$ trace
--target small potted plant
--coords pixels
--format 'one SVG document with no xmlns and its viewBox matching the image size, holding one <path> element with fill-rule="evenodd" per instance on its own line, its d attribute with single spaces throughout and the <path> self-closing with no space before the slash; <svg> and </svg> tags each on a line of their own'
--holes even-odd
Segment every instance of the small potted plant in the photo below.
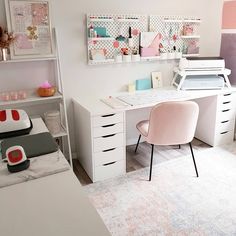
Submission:
<svg viewBox="0 0 236 236">
<path fill-rule="evenodd" d="M 9 33 L 6 29 L 5 31 L 0 25 L 0 47 L 2 56 L 2 60 L 7 60 L 7 56 L 10 44 L 14 41 L 14 38 L 13 33 Z"/>
</svg>

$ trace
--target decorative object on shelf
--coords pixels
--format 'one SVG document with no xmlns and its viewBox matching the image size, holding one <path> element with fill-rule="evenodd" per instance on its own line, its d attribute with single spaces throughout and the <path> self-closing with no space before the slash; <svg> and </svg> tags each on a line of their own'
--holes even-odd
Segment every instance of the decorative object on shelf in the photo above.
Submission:
<svg viewBox="0 0 236 236">
<path fill-rule="evenodd" d="M 183 28 L 182 35 L 187 36 L 193 35 L 193 26 L 191 24 L 187 24 L 183 26 Z"/>
<path fill-rule="evenodd" d="M 45 123 L 48 129 L 52 135 L 54 135 L 60 133 L 61 129 L 60 112 L 58 111 L 49 111 L 45 113 L 44 116 Z"/>
<path fill-rule="evenodd" d="M 160 72 L 153 72 L 151 73 L 152 81 L 152 88 L 153 88 L 155 89 L 163 86 L 162 75 L 162 73 Z"/>
<path fill-rule="evenodd" d="M 50 13 L 49 0 L 20 0 L 22 1 L 14 0 L 6 0 L 5 2 L 8 30 L 15 32 L 16 39 L 14 44 L 10 48 L 11 59 L 29 58 L 44 57 L 48 57 L 52 56 L 54 52 L 52 40 L 52 35 L 50 19 Z M 25 17 L 18 17 L 23 16 Z"/>
<path fill-rule="evenodd" d="M 41 97 L 49 97 L 54 95 L 56 91 L 56 88 L 53 86 L 47 81 L 43 83 L 37 90 L 38 95 Z"/>
<path fill-rule="evenodd" d="M 13 91 L 5 92 L 1 93 L 0 97 L 0 101 L 11 101 L 11 100 L 13 101 L 26 99 L 27 95 L 26 91 L 20 90 L 22 91 Z"/>
<path fill-rule="evenodd" d="M 8 50 L 11 43 L 13 43 L 14 39 L 15 39 L 13 35 L 13 33 L 9 33 L 6 29 L 5 31 L 0 25 L 0 42 L 1 54 L 1 58 L 2 56 L 1 60 L 5 61 L 7 60 Z"/>
<path fill-rule="evenodd" d="M 187 50 L 187 54 L 198 54 L 199 52 L 199 47 L 196 40 L 192 40 L 188 42 Z"/>
<path fill-rule="evenodd" d="M 131 31 L 131 27 L 129 25 L 129 31 L 128 44 L 129 47 L 133 47 L 133 40 Z"/>
<path fill-rule="evenodd" d="M 96 61 L 100 60 L 104 60 L 106 59 L 105 50 L 103 49 L 91 49 L 90 52 L 90 56 L 91 60 L 98 60 Z"/>
<path fill-rule="evenodd" d="M 159 49 L 160 41 L 162 37 L 160 33 L 156 32 L 141 32 L 140 35 L 140 40 L 141 56 L 144 57 L 159 56 Z"/>
</svg>

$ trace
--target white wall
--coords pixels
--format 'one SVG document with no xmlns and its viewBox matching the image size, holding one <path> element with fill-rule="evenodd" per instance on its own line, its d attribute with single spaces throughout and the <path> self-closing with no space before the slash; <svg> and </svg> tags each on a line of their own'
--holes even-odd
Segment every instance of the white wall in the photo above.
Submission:
<svg viewBox="0 0 236 236">
<path fill-rule="evenodd" d="M 123 90 L 128 83 L 137 79 L 149 76 L 151 71 L 155 71 L 160 70 L 163 74 L 164 82 L 167 86 L 172 77 L 172 72 L 173 62 L 162 62 L 140 63 L 125 65 L 87 66 L 85 26 L 85 13 L 124 13 L 174 15 L 198 16 L 202 19 L 201 30 L 200 52 L 202 56 L 219 56 L 222 0 L 154 0 L 150 0 L 146 1 L 142 0 L 121 0 L 117 1 L 111 0 L 66 0 L 52 0 L 52 5 L 53 21 L 59 35 L 59 48 L 61 56 L 62 72 L 68 107 L 69 123 L 71 133 L 72 145 L 72 149 L 75 150 L 75 143 L 73 128 L 73 111 L 70 98 L 75 97 L 84 98 L 97 95 L 102 96 L 108 95 L 118 91 Z M 0 25 L 5 22 L 4 9 L 4 0 L 0 0 Z"/>
</svg>

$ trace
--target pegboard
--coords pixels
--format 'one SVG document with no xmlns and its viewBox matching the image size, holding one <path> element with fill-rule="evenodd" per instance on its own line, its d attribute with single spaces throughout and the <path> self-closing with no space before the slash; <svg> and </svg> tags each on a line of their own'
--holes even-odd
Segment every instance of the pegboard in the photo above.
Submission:
<svg viewBox="0 0 236 236">
<path fill-rule="evenodd" d="M 111 14 L 87 14 L 87 26 L 88 48 L 88 57 L 90 60 L 90 51 L 93 49 L 106 49 L 106 61 L 111 63 L 113 61 L 114 55 L 121 51 L 121 48 L 127 48 L 130 50 L 135 47 L 139 51 L 139 34 L 135 35 L 132 34 L 133 44 L 132 48 L 128 46 L 127 39 L 129 35 L 129 27 L 131 27 L 132 31 L 137 30 L 137 32 L 143 32 L 148 30 L 148 16 L 144 15 L 126 14 L 115 14 L 117 15 Z M 104 38 L 91 38 L 89 34 L 89 30 L 92 25 L 93 28 L 100 27 L 105 27 L 107 32 L 110 37 Z M 125 41 L 118 41 L 119 47 L 115 48 L 113 44 L 117 41 L 116 39 L 120 34 L 125 37 Z M 103 63 L 103 61 L 98 61 L 99 64 Z M 91 64 L 96 64 L 95 62 Z M 88 61 L 91 63 L 91 60 Z"/>
<path fill-rule="evenodd" d="M 161 42 L 163 46 L 163 51 L 168 52 L 172 51 L 175 45 L 176 51 L 182 52 L 184 57 L 190 54 L 197 56 L 199 53 L 200 25 L 201 19 L 196 17 L 171 16 L 165 15 L 166 16 L 155 15 L 151 15 L 149 21 L 149 31 L 156 32 L 154 31 L 160 32 L 162 36 L 162 40 Z M 191 54 L 191 49 L 190 48 L 195 43 L 196 47 Z M 189 33 L 187 29 L 192 29 Z"/>
<path fill-rule="evenodd" d="M 120 52 L 122 48 L 128 48 L 130 52 L 135 47 L 139 51 L 139 35 L 132 34 L 133 46 L 129 47 L 127 39 L 129 35 L 129 27 L 131 27 L 132 31 L 141 32 L 157 32 L 162 34 L 160 53 L 161 52 L 171 53 L 175 49 L 176 52 L 182 52 L 184 56 L 197 56 L 199 52 L 199 42 L 200 36 L 199 29 L 201 20 L 196 17 L 170 16 L 151 15 L 149 16 L 145 15 L 127 14 L 87 14 L 87 25 L 86 29 L 87 39 L 87 51 L 89 64 L 100 64 L 115 63 L 114 56 Z M 94 37 L 90 35 L 90 28 L 96 29 L 97 27 L 106 29 L 106 33 L 108 37 Z M 91 60 L 91 50 L 104 50 L 105 54 L 105 60 Z M 120 34 L 126 39 L 123 41 L 118 41 L 118 45 L 114 46 L 114 43 L 117 44 L 117 38 Z M 188 34 L 184 35 L 184 27 L 186 30 L 187 26 L 193 31 Z M 189 53 L 191 45 L 195 46 L 194 53 Z"/>
</svg>

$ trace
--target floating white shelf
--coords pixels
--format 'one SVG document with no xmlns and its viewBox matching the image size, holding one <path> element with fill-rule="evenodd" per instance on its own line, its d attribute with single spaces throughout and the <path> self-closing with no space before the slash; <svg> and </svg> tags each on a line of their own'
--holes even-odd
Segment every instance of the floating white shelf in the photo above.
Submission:
<svg viewBox="0 0 236 236">
<path fill-rule="evenodd" d="M 201 20 L 199 19 L 184 19 L 183 22 L 186 23 L 201 23 Z"/>
<path fill-rule="evenodd" d="M 106 59 L 104 60 L 89 60 L 89 65 L 93 65 L 106 64 L 110 64 L 115 63 L 115 60 L 113 59 Z"/>
<path fill-rule="evenodd" d="M 201 54 L 183 54 L 182 57 L 196 57 L 200 55 Z"/>
<path fill-rule="evenodd" d="M 18 104 L 20 105 L 28 103 L 29 104 L 40 104 L 49 103 L 62 99 L 62 94 L 58 92 L 53 96 L 49 97 L 39 97 L 36 93 L 35 91 L 29 90 L 31 91 L 26 91 L 27 95 L 27 97 L 26 99 L 12 100 L 8 101 L 4 101 L 0 100 L 0 106 L 16 105 Z"/>
<path fill-rule="evenodd" d="M 117 22 L 139 22 L 139 19 L 116 19 Z"/>
<path fill-rule="evenodd" d="M 112 37 L 97 37 L 95 38 L 88 38 L 89 41 L 113 41 L 116 39 Z"/>
<path fill-rule="evenodd" d="M 92 22 L 114 22 L 114 19 L 112 18 L 103 18 L 105 19 L 99 18 L 90 18 L 89 21 Z"/>
<path fill-rule="evenodd" d="M 160 56 L 155 56 L 151 57 L 141 57 L 141 61 L 155 61 L 160 60 Z"/>
<path fill-rule="evenodd" d="M 182 39 L 191 39 L 200 38 L 200 35 L 184 35 L 180 36 Z"/>
<path fill-rule="evenodd" d="M 179 19 L 164 19 L 163 22 L 172 23 L 180 23 L 184 21 L 180 19 Z"/>
</svg>

